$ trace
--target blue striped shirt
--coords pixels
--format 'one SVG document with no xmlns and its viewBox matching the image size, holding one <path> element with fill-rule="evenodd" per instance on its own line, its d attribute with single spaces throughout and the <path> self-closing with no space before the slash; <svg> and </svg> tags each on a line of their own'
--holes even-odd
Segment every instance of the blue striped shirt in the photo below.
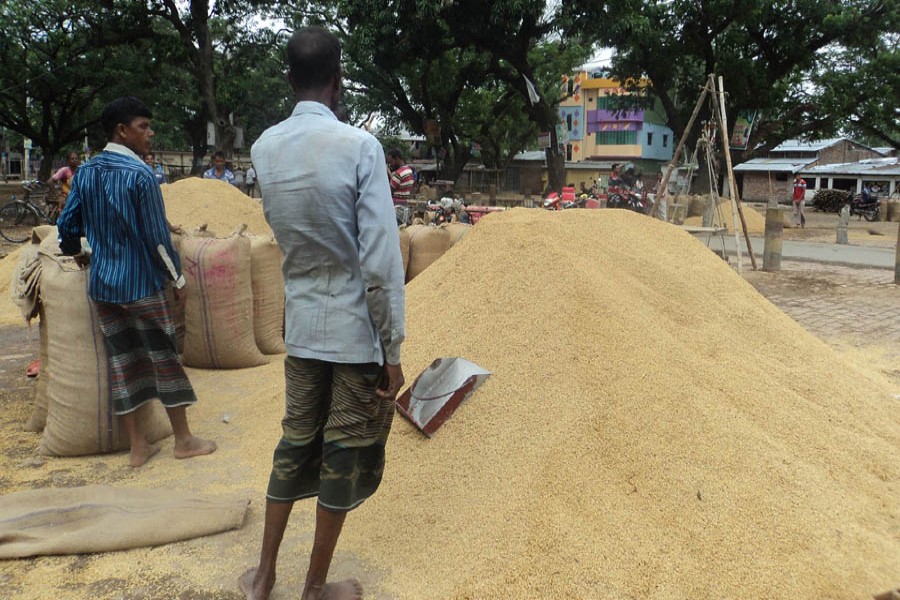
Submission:
<svg viewBox="0 0 900 600">
<path fill-rule="evenodd" d="M 73 255 L 80 251 L 80 238 L 85 235 L 92 252 L 88 295 L 94 300 L 120 304 L 130 303 L 148 296 L 164 288 L 170 277 L 157 249 L 158 244 L 164 245 L 176 268 L 180 269 L 179 258 L 173 247 L 160 188 L 151 169 L 130 150 L 117 144 L 109 144 L 105 150 L 78 169 L 63 211 L 57 224 L 63 254 Z"/>
</svg>

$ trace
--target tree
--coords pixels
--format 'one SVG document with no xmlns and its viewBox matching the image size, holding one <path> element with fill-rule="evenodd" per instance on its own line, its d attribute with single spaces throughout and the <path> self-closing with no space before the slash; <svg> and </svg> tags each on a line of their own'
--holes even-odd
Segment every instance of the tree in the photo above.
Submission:
<svg viewBox="0 0 900 600">
<path fill-rule="evenodd" d="M 832 127 L 824 126 L 823 131 L 832 135 L 848 133 L 858 140 L 874 146 L 890 146 L 895 149 L 900 149 L 900 109 L 896 103 L 900 95 L 900 34 L 894 33 L 874 37 L 869 47 L 861 46 L 854 48 L 833 48 L 828 50 L 812 78 L 814 86 L 809 93 L 809 101 L 815 104 L 820 114 L 832 116 L 827 121 Z"/>
<path fill-rule="evenodd" d="M 540 0 L 456 0 L 452 2 L 441 2 L 442 8 L 441 14 L 450 29 L 454 42 L 459 46 L 476 48 L 491 55 L 490 72 L 517 93 L 522 100 L 527 116 L 542 131 L 551 132 L 551 144 L 546 153 L 549 189 L 558 190 L 564 185 L 565 159 L 556 140 L 556 126 L 559 121 L 558 107 L 560 99 L 559 81 L 563 74 L 569 73 L 586 59 L 588 46 L 578 29 L 569 28 L 560 7 Z"/>
<path fill-rule="evenodd" d="M 87 0 L 75 4 L 58 0 L 35 0 L 24 4 L 3 3 L 0 7 L 0 53 L 4 58 L 0 63 L 0 124 L 30 139 L 42 150 L 43 160 L 39 174 L 40 179 L 48 178 L 53 158 L 64 149 L 80 142 L 86 128 L 96 125 L 102 101 L 108 96 L 124 94 L 130 87 L 151 85 L 141 65 L 147 23 L 134 13 L 130 2 Z M 127 80 L 121 76 L 129 72 Z"/>
<path fill-rule="evenodd" d="M 648 77 L 664 108 L 671 128 L 680 135 L 709 72 L 724 75 L 729 113 L 742 109 L 758 109 L 761 114 L 754 146 L 737 158 L 743 160 L 766 152 L 783 140 L 798 137 L 815 137 L 826 132 L 835 120 L 848 116 L 823 112 L 808 91 L 809 79 L 826 48 L 838 46 L 852 50 L 897 27 L 896 0 L 743 0 L 737 3 L 712 0 L 627 0 L 605 1 L 574 0 L 564 3 L 564 18 L 569 25 L 593 33 L 598 43 L 616 48 L 612 74 L 620 79 Z M 700 118 L 709 118 L 708 110 Z"/>
</svg>

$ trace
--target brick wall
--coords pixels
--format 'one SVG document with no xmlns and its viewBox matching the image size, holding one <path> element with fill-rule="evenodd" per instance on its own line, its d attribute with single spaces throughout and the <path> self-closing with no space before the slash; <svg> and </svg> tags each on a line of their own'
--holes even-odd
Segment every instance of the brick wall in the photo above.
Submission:
<svg viewBox="0 0 900 600">
<path fill-rule="evenodd" d="M 880 157 L 880 155 L 873 151 L 848 141 L 844 140 L 836 144 L 819 152 L 818 159 L 813 166 L 838 163 L 857 162 L 861 160 Z"/>
<path fill-rule="evenodd" d="M 778 181 L 774 173 L 771 175 L 771 186 L 768 173 L 745 173 L 743 176 L 743 186 L 741 199 L 744 201 L 759 202 L 767 202 L 771 194 L 780 202 L 786 202 L 790 201 L 793 191 L 793 177 L 790 175 L 787 181 Z"/>
</svg>

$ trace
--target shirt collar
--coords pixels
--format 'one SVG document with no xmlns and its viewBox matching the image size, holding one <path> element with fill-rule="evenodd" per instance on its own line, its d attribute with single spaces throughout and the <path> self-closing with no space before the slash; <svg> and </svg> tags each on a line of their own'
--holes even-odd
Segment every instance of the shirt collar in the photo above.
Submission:
<svg viewBox="0 0 900 600">
<path fill-rule="evenodd" d="M 331 118 L 332 119 L 337 120 L 337 118 L 329 108 L 323 104 L 315 101 L 300 101 L 296 104 L 291 116 L 298 116 L 304 114 L 315 114 Z"/>
<path fill-rule="evenodd" d="M 119 154 L 133 158 L 138 161 L 143 163 L 143 160 L 132 150 L 126 146 L 112 142 L 108 142 L 106 146 L 103 151 L 113 152 Z"/>
</svg>

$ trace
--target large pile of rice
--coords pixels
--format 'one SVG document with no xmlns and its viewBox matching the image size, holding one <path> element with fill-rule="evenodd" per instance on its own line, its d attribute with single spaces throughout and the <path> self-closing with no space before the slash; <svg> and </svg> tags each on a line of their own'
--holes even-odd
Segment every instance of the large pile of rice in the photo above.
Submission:
<svg viewBox="0 0 900 600">
<path fill-rule="evenodd" d="M 893 386 L 877 372 L 843 359 L 772 305 L 700 243 L 679 228 L 626 211 L 548 211 L 517 209 L 485 217 L 466 237 L 408 285 L 408 336 L 402 359 L 409 382 L 437 356 L 463 356 L 494 374 L 430 441 L 397 416 L 389 447 L 385 479 L 377 495 L 348 517 L 332 575 L 361 577 L 369 598 L 434 599 L 583 598 L 863 598 L 898 585 L 900 547 L 900 411 Z M 24 469 L 9 455 L 0 456 L 0 474 L 10 491 L 38 486 L 101 481 L 136 487 L 186 487 L 211 493 L 247 489 L 255 498 L 247 525 L 238 531 L 163 547 L 87 557 L 44 558 L 0 564 L 0 589 L 17 598 L 67 597 L 236 598 L 235 578 L 257 559 L 262 529 L 263 497 L 282 409 L 282 366 L 278 364 L 231 372 L 190 371 L 202 402 L 189 413 L 196 432 L 217 438 L 221 450 L 206 458 L 174 462 L 169 439 L 161 454 L 141 470 L 129 470 L 124 456 L 52 460 Z M 297 504 L 283 547 L 275 599 L 299 596 L 312 537 L 314 502 Z M 27 448 L 29 435 L 6 428 L 4 445 Z"/>
</svg>

